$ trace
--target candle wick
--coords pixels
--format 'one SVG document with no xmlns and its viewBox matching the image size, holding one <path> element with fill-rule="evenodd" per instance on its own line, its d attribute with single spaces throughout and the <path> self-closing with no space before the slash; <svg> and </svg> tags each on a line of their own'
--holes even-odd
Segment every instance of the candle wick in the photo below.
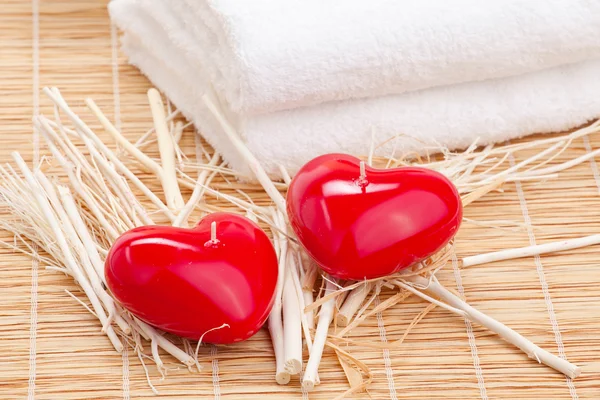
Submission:
<svg viewBox="0 0 600 400">
<path fill-rule="evenodd" d="M 217 223 L 218 222 L 214 221 L 211 224 L 211 239 L 205 243 L 205 247 L 216 247 L 218 246 L 220 242 L 217 237 Z"/>
<path fill-rule="evenodd" d="M 218 241 L 216 234 L 216 231 L 217 225 L 216 221 L 213 221 L 211 224 L 211 241 L 215 242 L 219 242 Z"/>
<path fill-rule="evenodd" d="M 359 178 L 357 182 L 359 186 L 364 187 L 369 184 L 368 183 L 366 172 L 366 166 L 364 161 L 361 161 L 359 165 L 360 167 L 360 174 Z"/>
</svg>

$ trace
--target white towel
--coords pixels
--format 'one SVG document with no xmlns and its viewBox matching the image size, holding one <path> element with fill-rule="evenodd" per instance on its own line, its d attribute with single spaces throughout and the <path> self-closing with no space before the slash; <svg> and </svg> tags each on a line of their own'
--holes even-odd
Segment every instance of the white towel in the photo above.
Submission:
<svg viewBox="0 0 600 400">
<path fill-rule="evenodd" d="M 251 115 L 318 104 L 323 102 L 395 94 L 444 85 L 512 76 L 600 57 L 600 0 L 427 0 L 409 1 L 387 0 L 279 0 L 172 0 L 167 2 L 196 40 L 185 50 L 195 53 L 202 60 L 209 79 L 235 112 Z"/>
<path fill-rule="evenodd" d="M 600 115 L 600 61 L 593 60 L 508 78 L 446 86 L 402 94 L 333 102 L 318 105 L 256 115 L 234 112 L 223 94 L 217 89 L 214 94 L 250 149 L 271 175 L 277 175 L 279 163 L 293 172 L 312 157 L 327 152 L 366 154 L 373 132 L 377 143 L 398 135 L 397 139 L 378 149 L 378 154 L 386 155 L 414 150 L 422 152 L 426 146 L 457 148 L 468 146 L 477 138 L 481 138 L 480 144 L 502 141 L 534 132 L 557 131 L 574 127 Z M 198 39 L 175 7 L 165 0 L 116 0 L 111 3 L 111 16 L 124 32 L 123 44 L 131 62 L 136 65 L 160 88 L 165 92 L 235 169 L 248 174 L 247 168 L 222 134 L 220 128 L 202 105 L 201 96 L 210 91 L 212 76 L 207 72 L 206 61 L 196 50 Z"/>
</svg>

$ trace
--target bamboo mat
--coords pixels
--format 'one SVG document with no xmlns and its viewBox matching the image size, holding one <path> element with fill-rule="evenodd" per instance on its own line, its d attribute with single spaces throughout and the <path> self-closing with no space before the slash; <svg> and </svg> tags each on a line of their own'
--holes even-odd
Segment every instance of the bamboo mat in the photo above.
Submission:
<svg viewBox="0 0 600 400">
<path fill-rule="evenodd" d="M 464 294 L 471 304 L 530 338 L 539 345 L 583 367 L 582 376 L 574 381 L 534 362 L 487 331 L 436 308 L 410 334 L 400 347 L 385 351 L 348 346 L 353 355 L 369 364 L 375 376 L 368 394 L 352 397 L 385 399 L 600 399 L 600 248 L 592 247 L 568 252 L 459 269 L 456 264 L 447 266 L 439 275 L 442 282 Z M 274 384 L 274 360 L 267 334 L 264 330 L 247 342 L 230 346 L 201 348 L 202 373 L 190 373 L 165 356 L 165 360 L 172 369 L 163 381 L 152 364 L 147 372 L 161 394 L 152 394 L 139 359 L 131 352 L 120 355 L 113 350 L 95 318 L 65 292 L 64 288 L 83 298 L 69 278 L 33 263 L 30 259 L 2 248 L 0 252 L 0 399 L 195 399 L 200 398 L 305 399 L 296 380 L 286 387 Z M 116 32 L 111 29 L 104 0 L 1 0 L 0 11 L 0 162 L 9 162 L 11 150 L 18 149 L 29 162 L 36 158 L 31 118 L 36 113 L 52 113 L 49 102 L 38 94 L 42 86 L 57 86 L 85 120 L 102 132 L 82 104 L 90 95 L 129 138 L 136 139 L 152 125 L 145 93 L 150 84 L 138 71 L 128 65 L 118 50 Z M 466 219 L 456 241 L 456 253 L 461 256 L 600 232 L 600 178 L 595 160 L 562 173 L 558 179 L 539 183 L 507 184 L 503 192 L 493 193 L 466 208 Z M 411 298 L 356 328 L 351 336 L 375 342 L 398 340 L 412 319 L 427 306 L 423 301 Z M 326 350 L 320 373 L 322 384 L 308 396 L 312 399 L 330 399 L 349 388 L 341 368 L 331 352 Z M 600 147 L 600 136 L 578 141 L 556 163 Z M 258 192 L 250 192 L 253 199 L 264 202 L 266 197 Z M 189 149 L 193 142 L 189 132 L 183 139 Z M 9 233 L 1 232 L 1 240 L 12 241 Z"/>
</svg>

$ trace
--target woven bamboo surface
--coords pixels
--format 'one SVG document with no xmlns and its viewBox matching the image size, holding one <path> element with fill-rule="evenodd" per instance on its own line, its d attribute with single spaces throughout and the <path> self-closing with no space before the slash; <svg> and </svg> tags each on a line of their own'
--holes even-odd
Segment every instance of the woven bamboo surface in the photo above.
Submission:
<svg viewBox="0 0 600 400">
<path fill-rule="evenodd" d="M 377 399 L 600 399 L 600 248 L 592 247 L 568 252 L 459 269 L 450 263 L 439 275 L 442 282 L 463 293 L 471 304 L 511 327 L 554 353 L 564 352 L 568 359 L 582 367 L 582 376 L 572 382 L 552 370 L 533 361 L 486 330 L 468 324 L 443 310 L 435 309 L 420 322 L 400 347 L 384 351 L 349 345 L 352 354 L 368 364 L 375 376 L 368 395 Z M 36 112 L 51 113 L 49 102 L 38 93 L 42 86 L 58 86 L 77 111 L 96 129 L 101 130 L 83 106 L 83 99 L 91 95 L 131 140 L 141 136 L 152 124 L 145 93 L 150 84 L 138 71 L 128 65 L 116 48 L 116 33 L 111 28 L 104 0 L 1 0 L 0 9 L 0 162 L 9 162 L 11 150 L 18 149 L 29 162 L 34 158 L 31 118 Z M 156 398 L 149 387 L 139 359 L 131 352 L 122 356 L 116 353 L 100 330 L 99 322 L 65 292 L 66 288 L 83 299 L 75 284 L 67 277 L 32 263 L 31 259 L 3 248 L 0 252 L 0 399 L 135 399 Z M 600 177 L 594 160 L 562 173 L 559 178 L 540 183 L 507 184 L 502 192 L 493 193 L 466 208 L 465 221 L 455 244 L 458 257 L 600 232 Z M 165 355 L 171 370 L 163 381 L 152 364 L 148 374 L 161 394 L 157 398 L 183 399 L 213 398 L 290 399 L 303 398 L 297 380 L 285 387 L 274 384 L 274 359 L 266 331 L 262 331 L 251 340 L 231 346 L 201 348 L 202 373 L 190 373 Z M 354 330 L 351 336 L 374 342 L 398 340 L 412 319 L 428 305 L 421 300 L 410 298 Z M 320 371 L 321 385 L 308 396 L 312 399 L 330 399 L 349 388 L 338 361 L 327 349 Z M 600 147 L 600 135 L 574 143 L 555 163 Z M 268 202 L 263 192 L 249 190 L 251 197 L 260 204 Z M 193 142 L 189 132 L 182 141 L 189 150 Z M 0 233 L 2 240 L 13 240 L 7 232 Z M 369 398 L 366 394 L 352 398 Z"/>
</svg>

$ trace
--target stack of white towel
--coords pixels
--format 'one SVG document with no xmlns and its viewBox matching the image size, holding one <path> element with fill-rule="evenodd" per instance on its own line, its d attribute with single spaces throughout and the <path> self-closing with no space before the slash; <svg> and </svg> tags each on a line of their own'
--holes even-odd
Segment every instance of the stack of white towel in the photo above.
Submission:
<svg viewBox="0 0 600 400">
<path fill-rule="evenodd" d="M 466 147 L 479 137 L 482 145 L 538 132 L 559 131 L 578 126 L 600 115 L 600 0 L 421 0 L 417 1 L 365 0 L 113 0 L 109 6 L 112 19 L 124 33 L 121 44 L 131 63 L 139 67 L 173 102 L 235 169 L 248 173 L 247 168 L 221 132 L 221 128 L 203 104 L 202 95 L 210 94 L 269 173 L 277 176 L 280 163 L 293 173 L 306 161 L 326 152 L 343 152 L 366 155 L 373 136 L 376 144 L 394 138 L 376 149 L 378 154 L 389 155 L 445 146 L 451 149 Z"/>
</svg>

